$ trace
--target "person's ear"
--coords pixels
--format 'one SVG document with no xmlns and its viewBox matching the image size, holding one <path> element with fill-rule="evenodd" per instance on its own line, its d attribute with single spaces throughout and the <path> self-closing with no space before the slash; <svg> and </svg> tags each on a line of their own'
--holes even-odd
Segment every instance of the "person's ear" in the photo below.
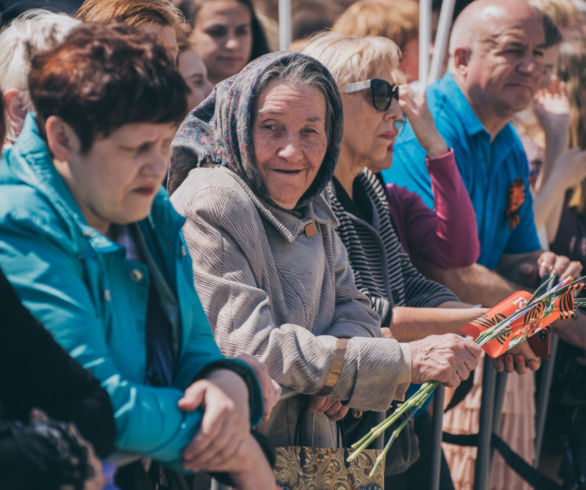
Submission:
<svg viewBox="0 0 586 490">
<path fill-rule="evenodd" d="M 58 116 L 50 116 L 45 123 L 45 129 L 48 146 L 55 159 L 60 161 L 69 162 L 73 154 L 79 152 L 81 148 L 81 141 L 71 126 Z"/>
<path fill-rule="evenodd" d="M 23 127 L 25 118 L 29 110 L 30 105 L 27 99 L 26 93 L 16 88 L 10 88 L 3 94 L 4 100 L 6 125 L 7 127 L 7 134 L 15 140 Z"/>
<path fill-rule="evenodd" d="M 453 58 L 453 62 L 455 70 L 460 74 L 464 76 L 466 75 L 470 59 L 470 49 L 466 47 L 458 47 L 454 49 Z"/>
</svg>

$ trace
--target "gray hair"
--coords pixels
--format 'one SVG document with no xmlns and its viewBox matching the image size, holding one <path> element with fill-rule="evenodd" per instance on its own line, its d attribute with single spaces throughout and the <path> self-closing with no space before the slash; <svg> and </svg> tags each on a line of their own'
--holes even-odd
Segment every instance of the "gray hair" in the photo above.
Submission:
<svg viewBox="0 0 586 490">
<path fill-rule="evenodd" d="M 27 89 L 28 74 L 30 70 L 30 60 L 36 54 L 51 49 L 61 42 L 73 27 L 79 25 L 80 21 L 61 13 L 56 13 L 41 9 L 34 9 L 25 12 L 16 18 L 6 27 L 0 31 L 0 92 L 13 88 L 23 90 Z"/>
<path fill-rule="evenodd" d="M 263 73 L 259 79 L 256 90 L 256 100 L 271 81 L 278 80 L 293 84 L 303 85 L 316 88 L 321 92 L 324 97 L 326 108 L 325 126 L 328 136 L 328 141 L 332 140 L 333 136 L 334 120 L 334 105 L 331 98 L 336 96 L 337 88 L 331 77 L 329 78 L 326 69 L 316 60 L 308 56 L 296 56 L 292 58 L 284 58 L 280 60 Z M 252 114 L 257 114 L 255 109 Z"/>
</svg>

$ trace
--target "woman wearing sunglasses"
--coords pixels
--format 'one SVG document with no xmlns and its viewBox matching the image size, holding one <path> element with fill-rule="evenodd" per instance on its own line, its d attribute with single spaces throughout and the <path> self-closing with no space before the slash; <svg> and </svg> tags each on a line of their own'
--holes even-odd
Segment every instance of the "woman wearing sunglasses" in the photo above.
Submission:
<svg viewBox="0 0 586 490">
<path fill-rule="evenodd" d="M 331 71 L 342 93 L 344 128 L 340 153 L 332 182 L 327 189 L 333 210 L 340 223 L 337 230 L 347 250 L 358 288 L 368 296 L 372 307 L 381 317 L 384 332 L 402 341 L 421 339 L 433 334 L 457 333 L 462 326 L 483 313 L 484 309 L 467 307 L 448 289 L 424 277 L 416 270 L 402 246 L 398 231 L 395 215 L 390 209 L 385 186 L 376 173 L 391 163 L 393 143 L 403 124 L 403 112 L 411 121 L 417 138 L 427 150 L 430 164 L 455 167 L 453 155 L 437 131 L 424 100 L 405 87 L 397 87 L 399 50 L 389 39 L 374 37 L 361 38 L 334 33 L 318 35 L 303 51 L 318 59 Z M 412 445 L 407 442 L 402 451 L 400 447 L 387 460 L 386 474 L 391 475 L 403 472 L 417 456 Z M 420 227 L 420 241 L 429 240 L 436 232 L 434 216 L 433 223 L 428 221 L 425 229 Z M 402 222 L 414 222 L 420 217 L 403 208 Z M 369 413 L 355 435 L 359 436 L 373 424 Z M 418 488 L 419 484 L 410 481 L 409 487 Z M 393 489 L 398 481 L 392 481 Z"/>
</svg>

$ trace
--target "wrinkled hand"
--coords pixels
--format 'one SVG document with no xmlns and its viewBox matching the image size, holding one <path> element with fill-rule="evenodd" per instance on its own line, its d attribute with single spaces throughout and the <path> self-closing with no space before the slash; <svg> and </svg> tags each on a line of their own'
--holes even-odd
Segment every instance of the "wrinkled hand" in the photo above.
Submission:
<svg viewBox="0 0 586 490">
<path fill-rule="evenodd" d="M 186 389 L 183 397 L 178 403 L 179 408 L 184 411 L 192 411 L 201 406 L 206 406 L 199 430 L 193 439 L 183 450 L 183 466 L 188 470 L 194 471 L 205 470 L 212 471 L 219 466 L 229 464 L 244 441 L 250 435 L 248 395 L 247 387 L 242 378 L 232 371 L 224 369 L 213 370 L 205 379 L 198 380 Z"/>
<path fill-rule="evenodd" d="M 429 158 L 435 158 L 447 153 L 448 147 L 437 129 L 432 116 L 429 110 L 425 97 L 415 92 L 412 88 L 407 85 L 401 85 L 399 91 L 399 105 L 404 115 L 410 122 L 416 137 L 421 145 L 426 151 Z"/>
<path fill-rule="evenodd" d="M 340 401 L 321 396 L 312 396 L 307 411 L 313 413 L 320 412 L 326 414 L 331 420 L 336 421 L 340 420 L 345 417 L 350 408 L 343 405 Z"/>
<path fill-rule="evenodd" d="M 582 267 L 581 263 L 577 261 L 572 261 L 567 257 L 555 254 L 548 251 L 541 254 L 537 261 L 538 271 L 539 277 L 545 277 L 548 273 L 553 272 L 557 275 L 560 280 L 570 277 L 575 278 L 579 277 Z"/>
<path fill-rule="evenodd" d="M 520 374 L 537 371 L 540 366 L 540 359 L 535 355 L 527 342 L 523 342 L 523 343 L 511 349 L 501 356 L 492 360 L 493 365 L 498 372 L 505 372 L 509 373 L 516 372 Z"/>
<path fill-rule="evenodd" d="M 253 369 L 258 379 L 261 386 L 263 396 L 264 408 L 264 414 L 263 419 L 268 420 L 272 410 L 278 401 L 282 391 L 280 385 L 272 378 L 270 376 L 266 365 L 255 357 L 249 354 L 243 353 L 238 356 L 237 359 L 244 361 Z"/>
<path fill-rule="evenodd" d="M 453 388 L 457 387 L 461 382 L 469 377 L 470 372 L 477 364 L 482 352 L 481 348 L 470 339 L 454 334 L 446 334 L 444 335 L 432 335 L 410 343 L 412 368 L 412 383 L 419 383 L 434 380 Z"/>
<path fill-rule="evenodd" d="M 534 97 L 533 106 L 535 114 L 540 125 L 546 132 L 550 131 L 567 132 L 570 124 L 570 106 L 566 91 L 565 84 L 555 77 L 549 87 L 540 89 Z"/>
</svg>

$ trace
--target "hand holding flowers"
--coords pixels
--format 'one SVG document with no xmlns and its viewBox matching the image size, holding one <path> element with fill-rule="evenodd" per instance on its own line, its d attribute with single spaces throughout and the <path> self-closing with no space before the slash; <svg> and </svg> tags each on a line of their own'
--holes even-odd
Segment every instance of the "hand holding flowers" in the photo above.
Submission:
<svg viewBox="0 0 586 490">
<path fill-rule="evenodd" d="M 575 300 L 573 294 L 584 287 L 585 276 L 573 281 L 569 277 L 554 286 L 555 274 L 551 274 L 529 299 L 525 298 L 523 293 L 516 293 L 478 319 L 461 329 L 474 336 L 476 345 L 483 346 L 489 355 L 497 356 L 508 350 L 521 346 L 528 338 L 558 319 L 570 318 L 574 316 L 574 309 L 578 306 L 586 306 L 586 300 Z M 423 384 L 417 392 L 408 399 L 390 416 L 350 447 L 355 451 L 347 458 L 350 463 L 377 438 L 401 418 L 403 420 L 393 432 L 389 440 L 378 457 L 370 473 L 371 477 L 384 460 L 391 446 L 405 425 L 425 403 L 438 385 L 438 381 L 431 381 Z M 503 309 L 508 314 L 502 314 Z"/>
</svg>

